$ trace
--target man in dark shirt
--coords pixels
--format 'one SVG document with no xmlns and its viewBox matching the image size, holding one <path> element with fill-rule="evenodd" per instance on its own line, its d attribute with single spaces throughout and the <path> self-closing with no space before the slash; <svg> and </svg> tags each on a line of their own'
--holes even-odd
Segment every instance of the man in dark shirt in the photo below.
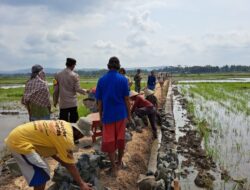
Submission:
<svg viewBox="0 0 250 190">
<path fill-rule="evenodd" d="M 151 70 L 151 73 L 148 77 L 147 85 L 148 89 L 153 90 L 155 89 L 156 81 L 156 77 L 153 70 L 152 72 Z"/>
<path fill-rule="evenodd" d="M 137 69 L 137 72 L 135 76 L 134 75 L 135 87 L 135 91 L 139 93 L 140 93 L 141 87 L 141 80 L 142 78 L 140 72 L 141 74 L 141 70 L 139 69 Z"/>
</svg>

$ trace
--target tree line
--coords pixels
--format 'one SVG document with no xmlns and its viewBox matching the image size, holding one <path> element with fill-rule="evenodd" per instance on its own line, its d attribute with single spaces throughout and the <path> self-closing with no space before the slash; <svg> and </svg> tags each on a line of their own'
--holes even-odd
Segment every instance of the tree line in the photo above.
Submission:
<svg viewBox="0 0 250 190">
<path fill-rule="evenodd" d="M 156 73 L 159 72 L 163 72 L 175 74 L 190 74 L 211 73 L 221 73 L 240 72 L 250 72 L 250 66 L 234 65 L 229 66 L 227 65 L 221 67 L 217 66 L 209 66 L 211 65 L 203 66 L 183 66 L 177 65 L 179 66 L 167 66 L 160 69 L 153 69 Z M 89 77 L 99 77 L 101 76 L 108 71 L 107 69 L 93 70 L 91 71 L 82 69 L 76 71 L 80 76 Z M 17 74 L 0 74 L 0 76 L 27 76 L 30 74 L 28 73 L 21 73 Z M 137 68 L 133 69 L 131 69 L 127 70 L 127 75 L 132 76 L 136 74 Z M 151 70 L 144 68 L 142 70 L 141 68 L 141 73 L 145 74 L 149 74 L 152 70 Z M 53 73 L 46 73 L 47 76 L 52 76 L 55 74 Z"/>
<path fill-rule="evenodd" d="M 192 74 L 207 73 L 219 73 L 236 72 L 250 72 L 250 66 L 232 65 L 230 66 L 226 65 L 221 67 L 217 66 L 212 66 L 209 65 L 205 66 L 184 66 L 186 67 L 180 66 L 170 66 L 166 67 L 161 70 L 162 72 L 175 73 L 188 73 Z"/>
</svg>

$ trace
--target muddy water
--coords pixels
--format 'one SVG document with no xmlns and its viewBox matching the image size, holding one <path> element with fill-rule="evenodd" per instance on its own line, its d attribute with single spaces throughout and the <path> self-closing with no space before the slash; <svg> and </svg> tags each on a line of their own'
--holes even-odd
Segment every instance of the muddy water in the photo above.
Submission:
<svg viewBox="0 0 250 190">
<path fill-rule="evenodd" d="M 183 110 L 182 106 L 179 101 L 182 97 L 179 95 L 173 97 L 173 110 L 176 128 L 176 139 L 178 142 L 179 137 L 183 136 L 186 134 L 180 131 L 180 130 L 184 128 L 188 125 L 191 129 L 195 129 L 195 127 L 191 124 L 189 119 L 187 117 L 187 112 L 184 108 Z M 188 176 L 184 178 L 180 176 L 180 185 L 182 190 L 197 190 L 206 189 L 197 187 L 194 183 L 194 181 L 198 173 L 198 169 L 193 166 L 181 168 L 181 166 L 179 166 L 179 170 L 181 171 L 184 169 L 188 171 Z M 217 180 L 214 181 L 214 184 L 213 188 L 217 190 L 219 190 L 223 189 L 227 187 L 227 188 L 230 186 L 221 182 L 220 178 L 220 174 L 218 171 L 214 171 L 210 170 L 209 173 L 211 173 Z M 187 160 L 182 154 L 178 154 L 179 163 L 183 163 L 181 162 Z"/>
<path fill-rule="evenodd" d="M 4 145 L 4 140 L 10 131 L 18 125 L 22 124 L 28 121 L 28 116 L 27 114 L 11 115 L 4 115 L 0 114 L 0 123 L 1 128 L 0 139 L 0 159 L 1 157 L 1 150 L 3 149 Z"/>
<path fill-rule="evenodd" d="M 243 113 L 239 112 L 238 113 L 232 112 L 226 108 L 221 106 L 218 102 L 211 101 L 207 101 L 201 97 L 196 95 L 195 98 L 187 97 L 188 101 L 192 101 L 195 106 L 195 116 L 201 120 L 204 119 L 209 123 L 209 126 L 212 130 L 208 139 L 208 148 L 213 151 L 213 156 L 216 161 L 221 169 L 228 171 L 230 176 L 234 179 L 247 179 L 246 189 L 250 189 L 250 149 L 250 140 L 249 136 L 250 130 L 250 117 Z M 180 128 L 183 124 L 186 120 L 185 115 L 186 115 L 186 111 L 182 109 L 178 102 L 177 97 L 175 97 L 174 102 L 174 112 L 176 119 L 176 125 Z M 225 183 L 226 189 L 232 189 L 232 184 Z M 230 102 L 225 102 L 225 104 L 230 104 Z"/>
<path fill-rule="evenodd" d="M 231 82 L 229 83 L 234 82 L 250 82 L 250 78 L 233 78 L 231 79 L 215 80 L 191 80 L 179 81 L 179 83 L 199 83 L 203 82 L 216 83 Z"/>
<path fill-rule="evenodd" d="M 26 86 L 23 84 L 1 84 L 0 87 L 0 89 L 7 89 L 18 88 L 22 88 L 20 87 L 24 88 Z M 49 87 L 50 86 L 54 83 L 48 83 Z"/>
<path fill-rule="evenodd" d="M 205 118 L 213 129 L 217 130 L 217 133 L 212 133 L 209 139 L 209 147 L 215 150 L 216 156 L 221 166 L 228 170 L 233 178 L 247 178 L 250 183 L 250 159 L 249 155 L 250 151 L 250 141 L 249 137 L 250 127 L 250 117 L 244 114 L 240 113 L 234 113 L 230 112 L 216 102 L 206 101 L 202 99 L 196 99 L 195 102 L 196 107 L 195 114 L 198 118 Z"/>
</svg>

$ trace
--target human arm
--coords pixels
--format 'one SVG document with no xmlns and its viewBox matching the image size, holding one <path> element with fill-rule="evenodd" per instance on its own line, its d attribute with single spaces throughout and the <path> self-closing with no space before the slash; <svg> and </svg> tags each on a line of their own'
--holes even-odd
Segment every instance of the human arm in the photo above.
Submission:
<svg viewBox="0 0 250 190">
<path fill-rule="evenodd" d="M 102 127 L 102 101 L 100 100 L 98 100 L 97 103 L 98 110 L 100 119 L 100 123 Z"/>
<path fill-rule="evenodd" d="M 84 89 L 80 87 L 80 77 L 76 74 L 74 77 L 74 87 L 75 91 L 81 94 L 85 95 L 88 91 L 87 89 Z"/>
<path fill-rule="evenodd" d="M 128 120 L 131 121 L 131 113 L 130 108 L 131 104 L 130 106 L 130 101 L 128 96 L 126 96 L 125 99 L 126 106 L 128 115 Z"/>
<path fill-rule="evenodd" d="M 73 179 L 77 182 L 80 187 L 81 190 L 92 190 L 91 186 L 92 186 L 91 184 L 87 183 L 83 180 L 82 179 L 77 168 L 76 168 L 75 164 L 71 164 L 63 162 L 60 158 L 56 156 L 52 156 L 52 157 L 68 170 L 71 175 L 72 175 Z"/>
<path fill-rule="evenodd" d="M 57 104 L 58 103 L 59 95 L 59 85 L 57 79 L 54 79 L 53 82 L 53 104 L 55 108 Z"/>
</svg>

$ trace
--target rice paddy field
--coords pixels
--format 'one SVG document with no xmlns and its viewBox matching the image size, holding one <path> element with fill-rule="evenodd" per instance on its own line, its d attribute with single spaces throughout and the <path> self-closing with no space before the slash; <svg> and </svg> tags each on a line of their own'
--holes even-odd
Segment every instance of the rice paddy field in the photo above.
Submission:
<svg viewBox="0 0 250 190">
<path fill-rule="evenodd" d="M 213 157 L 219 165 L 220 169 L 228 171 L 230 177 L 236 180 L 243 180 L 245 183 L 245 188 L 250 190 L 250 137 L 249 139 L 250 131 L 250 82 L 246 81 L 240 83 L 237 79 L 233 82 L 221 80 L 211 82 L 199 81 L 179 82 L 177 86 L 179 91 L 188 101 L 187 111 L 194 115 L 198 130 L 203 133 L 204 139 L 204 146 L 207 154 Z M 204 126 L 207 130 L 204 130 Z"/>
<path fill-rule="evenodd" d="M 3 77 L 3 75 L 0 79 L 0 120 L 1 124 L 0 143 L 0 159 L 1 157 L 1 151 L 3 147 L 3 140 L 11 130 L 18 125 L 29 121 L 28 116 L 27 110 L 25 108 L 21 103 L 21 99 L 23 95 L 25 83 L 29 77 L 27 76 L 9 76 Z M 87 78 L 80 75 L 80 86 L 85 89 L 90 89 L 96 86 L 98 78 Z M 85 116 L 91 112 L 83 105 L 83 99 L 87 97 L 87 95 L 78 94 L 78 112 L 80 117 Z M 52 104 L 53 84 L 52 86 L 53 77 L 48 76 L 50 77 L 46 77 L 46 82 L 47 80 L 49 87 L 51 96 L 51 102 Z M 52 118 L 58 118 L 58 105 L 56 108 L 52 105 Z M 142 83 L 142 87 L 145 87 L 146 84 L 144 80 Z M 9 113 L 7 114 L 1 114 L 3 113 Z M 134 89 L 134 86 L 131 87 Z"/>
</svg>

